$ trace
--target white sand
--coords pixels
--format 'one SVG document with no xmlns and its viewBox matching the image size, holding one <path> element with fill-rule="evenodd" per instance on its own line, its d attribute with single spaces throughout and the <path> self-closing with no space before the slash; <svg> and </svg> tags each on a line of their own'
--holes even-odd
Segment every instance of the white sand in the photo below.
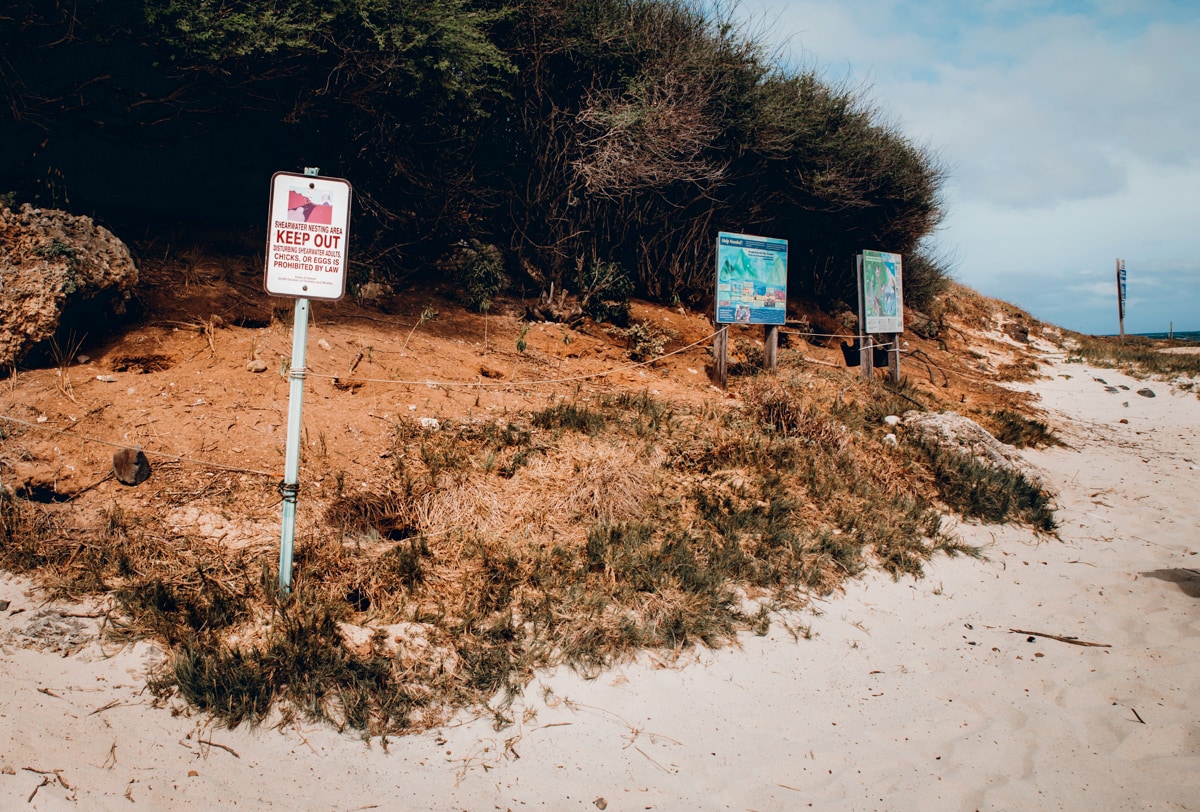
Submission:
<svg viewBox="0 0 1200 812">
<path fill-rule="evenodd" d="M 390 742 L 389 749 L 312 725 L 287 732 L 213 729 L 194 719 L 151 708 L 140 687 L 151 647 L 143 643 L 103 660 L 96 643 L 69 657 L 7 645 L 0 652 L 0 809 L 597 809 L 684 809 L 827 810 L 1200 809 L 1200 494 L 1198 490 L 1200 399 L 1116 373 L 1057 361 L 1036 387 L 1055 427 L 1072 447 L 1026 453 L 1060 490 L 1061 541 L 1010 528 L 961 526 L 967 540 L 987 546 L 988 561 L 938 558 L 922 581 L 869 577 L 822 606 L 822 615 L 791 620 L 811 624 L 812 640 L 795 640 L 777 621 L 766 638 L 744 636 L 741 648 L 705 653 L 685 668 L 655 668 L 649 659 L 586 681 L 564 669 L 536 680 L 515 707 L 516 724 L 496 732 L 489 717 Z M 26 627 L 38 609 L 20 581 L 0 579 L 0 599 L 13 602 L 0 616 L 0 638 Z M 1074 637 L 1112 647 L 1082 647 L 1039 636 L 1032 642 L 1010 628 Z M 1148 385 L 1158 397 L 1135 394 Z"/>
</svg>

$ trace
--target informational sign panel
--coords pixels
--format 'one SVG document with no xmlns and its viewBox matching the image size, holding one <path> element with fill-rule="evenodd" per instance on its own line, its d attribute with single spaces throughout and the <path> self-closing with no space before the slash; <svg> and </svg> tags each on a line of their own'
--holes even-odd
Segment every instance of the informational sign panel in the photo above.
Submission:
<svg viewBox="0 0 1200 812">
<path fill-rule="evenodd" d="M 866 333 L 882 333 L 895 334 L 903 332 L 902 259 L 900 254 L 875 251 L 863 251 L 863 289 Z"/>
<path fill-rule="evenodd" d="M 352 190 L 348 180 L 279 172 L 272 176 L 264 289 L 271 295 L 319 299 L 339 299 L 344 295 L 347 264 L 350 203 Z"/>
<path fill-rule="evenodd" d="M 786 317 L 787 254 L 788 244 L 786 240 L 749 235 L 719 232 L 716 256 L 717 271 L 716 321 L 721 324 L 739 323 L 750 324 L 784 325 Z"/>
</svg>

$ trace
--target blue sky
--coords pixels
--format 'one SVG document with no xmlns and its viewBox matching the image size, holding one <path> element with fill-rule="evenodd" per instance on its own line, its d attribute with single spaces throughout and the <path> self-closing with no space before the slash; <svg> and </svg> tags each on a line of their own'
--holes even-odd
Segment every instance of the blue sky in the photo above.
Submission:
<svg viewBox="0 0 1200 812">
<path fill-rule="evenodd" d="M 743 0 L 735 13 L 789 65 L 816 68 L 827 81 L 855 87 L 914 142 L 931 147 L 951 169 L 945 195 L 948 216 L 934 238 L 935 247 L 954 258 L 954 278 L 986 294 L 1010 301 L 1046 321 L 1086 333 L 1117 333 L 1114 258 L 1124 257 L 1128 271 L 1127 332 L 1200 330 L 1200 83 L 1200 0 L 1079 0 L 1073 3 L 1026 0 Z"/>
</svg>

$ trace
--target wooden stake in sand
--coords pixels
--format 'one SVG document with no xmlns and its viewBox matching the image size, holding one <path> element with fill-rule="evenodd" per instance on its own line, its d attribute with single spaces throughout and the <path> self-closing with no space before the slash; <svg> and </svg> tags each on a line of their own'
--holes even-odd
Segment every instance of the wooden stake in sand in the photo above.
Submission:
<svg viewBox="0 0 1200 812">
<path fill-rule="evenodd" d="M 713 352 L 713 380 L 716 385 L 723 389 L 727 387 L 728 377 L 728 335 L 729 329 L 727 325 L 722 325 L 714 335 Z"/>
</svg>

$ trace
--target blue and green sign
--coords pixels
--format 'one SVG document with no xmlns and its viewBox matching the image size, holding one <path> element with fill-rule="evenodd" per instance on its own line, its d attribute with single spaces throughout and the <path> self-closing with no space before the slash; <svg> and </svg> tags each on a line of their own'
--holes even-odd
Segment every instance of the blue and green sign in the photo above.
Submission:
<svg viewBox="0 0 1200 812">
<path fill-rule="evenodd" d="M 865 332 L 897 334 L 903 332 L 902 257 L 898 254 L 876 251 L 862 251 L 862 289 L 864 298 Z"/>
<path fill-rule="evenodd" d="M 786 317 L 787 258 L 787 240 L 749 235 L 719 232 L 716 256 L 717 269 L 716 320 L 719 324 L 741 323 L 750 324 L 784 325 Z"/>
</svg>

